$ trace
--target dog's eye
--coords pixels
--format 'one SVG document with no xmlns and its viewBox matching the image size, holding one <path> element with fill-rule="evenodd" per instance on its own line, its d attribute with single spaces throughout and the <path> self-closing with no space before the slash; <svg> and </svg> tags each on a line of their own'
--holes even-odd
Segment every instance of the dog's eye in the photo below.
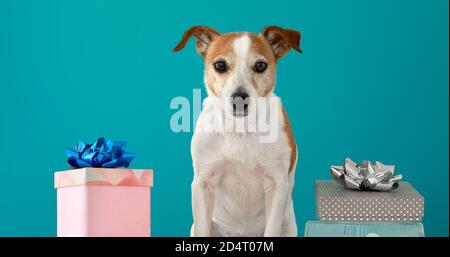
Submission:
<svg viewBox="0 0 450 257">
<path fill-rule="evenodd" d="M 216 62 L 215 61 L 214 66 L 215 70 L 220 73 L 225 73 L 228 69 L 228 67 L 225 61 L 221 60 L 220 60 Z"/>
<path fill-rule="evenodd" d="M 255 64 L 254 68 L 255 72 L 260 73 L 264 72 L 267 68 L 267 63 L 263 61 L 257 61 Z"/>
</svg>

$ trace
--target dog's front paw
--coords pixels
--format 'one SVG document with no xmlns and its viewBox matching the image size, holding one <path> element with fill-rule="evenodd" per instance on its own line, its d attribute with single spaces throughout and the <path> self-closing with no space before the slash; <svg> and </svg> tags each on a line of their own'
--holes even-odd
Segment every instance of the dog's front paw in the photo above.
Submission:
<svg viewBox="0 0 450 257">
<path fill-rule="evenodd" d="M 209 237 L 211 236 L 210 233 L 206 232 L 202 232 L 192 231 L 191 232 L 190 236 L 193 237 Z"/>
<path fill-rule="evenodd" d="M 211 234 L 208 229 L 202 229 L 196 228 L 195 224 L 193 224 L 191 228 L 190 235 L 192 237 L 210 237 L 211 235 Z"/>
<path fill-rule="evenodd" d="M 281 228 L 279 229 L 266 229 L 264 233 L 264 237 L 281 237 Z"/>
</svg>

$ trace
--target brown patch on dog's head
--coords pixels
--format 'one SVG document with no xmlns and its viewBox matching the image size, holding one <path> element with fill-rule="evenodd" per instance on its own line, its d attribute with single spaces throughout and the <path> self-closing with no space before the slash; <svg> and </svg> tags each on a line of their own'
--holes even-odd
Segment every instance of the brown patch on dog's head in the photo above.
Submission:
<svg viewBox="0 0 450 257">
<path fill-rule="evenodd" d="M 207 52 L 205 58 L 205 82 L 208 88 L 213 92 L 214 96 L 228 96 L 223 93 L 223 89 L 226 85 L 226 83 L 232 74 L 232 71 L 235 67 L 237 63 L 236 56 L 233 47 L 233 42 L 242 36 L 247 33 L 236 32 L 221 35 L 215 38 Z M 227 66 L 227 71 L 223 73 L 218 73 L 214 66 L 217 61 L 224 61 Z"/>
<path fill-rule="evenodd" d="M 231 54 L 232 54 L 233 50 L 232 45 L 233 41 L 243 35 L 245 33 L 236 32 L 232 32 L 234 33 L 229 33 L 220 35 L 216 37 L 215 38 L 215 39 L 211 44 L 205 57 L 205 62 L 207 63 L 211 63 L 219 56 L 227 56 Z"/>
<path fill-rule="evenodd" d="M 226 90 L 225 87 L 245 87 L 250 86 L 255 90 L 255 94 L 250 96 L 265 97 L 274 89 L 276 74 L 276 58 L 271 48 L 266 39 L 259 35 L 253 33 L 243 32 L 234 32 L 216 36 L 209 46 L 205 56 L 205 83 L 215 96 L 229 96 L 236 90 Z M 224 61 L 227 66 L 227 71 L 223 73 L 219 73 L 215 70 L 214 65 L 217 61 Z M 267 65 L 267 69 L 262 73 L 258 73 L 254 71 L 255 63 L 262 60 Z M 238 41 L 248 41 L 248 49 L 241 49 L 247 46 Z M 241 56 L 243 51 L 245 51 L 245 56 Z"/>
<path fill-rule="evenodd" d="M 238 91 L 245 91 L 250 97 L 267 97 L 273 90 L 275 85 L 277 60 L 286 54 L 292 47 L 301 53 L 299 45 L 300 41 L 300 32 L 295 31 L 273 26 L 266 27 L 259 35 L 253 33 L 243 32 L 238 32 L 222 34 L 213 29 L 203 26 L 197 26 L 191 28 L 185 32 L 180 42 L 173 50 L 178 51 L 184 47 L 191 36 L 194 36 L 197 40 L 197 52 L 204 58 L 205 64 L 205 82 L 210 95 L 222 97 L 229 97 Z M 224 70 L 219 70 L 217 65 Z"/>
<path fill-rule="evenodd" d="M 263 37 L 259 35 L 251 34 L 252 44 L 252 50 L 256 55 L 263 56 L 263 58 L 268 64 L 267 70 L 268 76 L 264 77 L 258 76 L 254 76 L 254 85 L 256 85 L 258 89 L 257 89 L 261 96 L 266 97 L 273 89 L 275 85 L 276 77 L 276 66 L 277 60 L 270 46 L 267 42 Z"/>
</svg>

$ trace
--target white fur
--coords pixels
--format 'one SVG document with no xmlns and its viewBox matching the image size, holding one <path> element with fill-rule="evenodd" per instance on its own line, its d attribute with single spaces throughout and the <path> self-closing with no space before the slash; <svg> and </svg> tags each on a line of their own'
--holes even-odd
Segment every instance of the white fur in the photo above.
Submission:
<svg viewBox="0 0 450 257">
<path fill-rule="evenodd" d="M 289 172 L 291 150 L 288 142 L 288 138 L 284 130 L 284 122 L 281 105 L 278 110 L 279 124 L 274 128 L 278 130 L 278 136 L 274 143 L 260 143 L 260 136 L 259 132 L 238 133 L 234 132 L 206 132 L 199 128 L 203 122 L 213 120 L 221 112 L 227 112 L 226 109 L 208 106 L 208 97 L 197 121 L 196 129 L 192 139 L 191 150 L 193 160 L 194 176 L 192 184 L 192 203 L 194 223 L 191 229 L 191 236 L 297 236 L 297 228 L 293 206 L 292 193 L 294 183 L 295 167 Z M 250 96 L 257 96 L 257 92 L 251 85 L 251 78 L 249 74 L 249 69 L 245 64 L 249 54 L 251 42 L 247 35 L 233 41 L 233 47 L 236 58 L 236 67 L 232 72 L 224 88 L 224 96 L 229 96 L 239 86 L 246 85 Z M 272 92 L 268 97 L 277 97 Z"/>
<path fill-rule="evenodd" d="M 249 54 L 251 45 L 251 39 L 246 35 L 233 40 L 233 47 L 235 58 L 234 64 L 235 66 L 232 71 L 223 88 L 221 95 L 225 97 L 229 97 L 235 92 L 238 87 L 244 88 L 248 93 L 250 97 L 257 97 L 258 93 L 255 88 L 252 84 L 251 73 L 252 72 L 250 68 L 247 64 L 247 59 L 249 58 Z M 225 109 L 228 113 L 232 113 L 232 104 L 228 105 L 224 105 Z M 249 107 L 252 109 L 252 106 Z"/>
</svg>

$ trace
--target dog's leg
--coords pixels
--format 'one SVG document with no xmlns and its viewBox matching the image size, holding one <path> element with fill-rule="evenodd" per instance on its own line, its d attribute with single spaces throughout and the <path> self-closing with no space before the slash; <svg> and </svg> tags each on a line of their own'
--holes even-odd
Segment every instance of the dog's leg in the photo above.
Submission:
<svg viewBox="0 0 450 257">
<path fill-rule="evenodd" d="M 223 162 L 219 161 L 200 163 L 194 161 L 194 178 L 191 186 L 192 192 L 192 206 L 194 223 L 191 235 L 196 236 L 204 237 L 212 235 L 211 231 L 212 217 L 214 207 L 215 193 L 215 189 L 220 180 L 222 173 Z"/>
<path fill-rule="evenodd" d="M 293 191 L 295 175 L 295 169 L 296 163 L 293 170 L 289 173 L 288 177 L 290 186 L 289 191 L 289 197 L 287 201 L 286 207 L 285 220 L 284 220 L 282 236 L 291 237 L 297 237 L 298 235 L 298 231 L 294 209 L 293 201 L 292 196 L 293 198 Z"/>
<path fill-rule="evenodd" d="M 276 237 L 281 236 L 283 223 L 285 217 L 286 205 L 289 198 L 289 190 L 290 188 L 288 180 L 288 172 L 284 169 L 272 169 L 271 171 L 266 173 L 266 175 L 264 179 L 266 207 L 266 225 L 265 229 L 264 236 L 269 237 L 274 236 Z"/>
<path fill-rule="evenodd" d="M 212 214 L 214 203 L 214 189 L 208 183 L 208 178 L 204 176 L 200 175 L 199 176 L 195 176 L 191 186 L 192 190 L 192 206 L 194 222 L 193 233 L 194 236 L 201 236 L 205 237 L 211 235 L 211 230 Z"/>
<path fill-rule="evenodd" d="M 293 203 L 292 199 L 289 199 L 287 204 L 285 220 L 283 225 L 283 229 L 282 236 L 289 237 L 296 237 L 298 236 L 298 232 L 295 215 L 293 207 Z"/>
</svg>

